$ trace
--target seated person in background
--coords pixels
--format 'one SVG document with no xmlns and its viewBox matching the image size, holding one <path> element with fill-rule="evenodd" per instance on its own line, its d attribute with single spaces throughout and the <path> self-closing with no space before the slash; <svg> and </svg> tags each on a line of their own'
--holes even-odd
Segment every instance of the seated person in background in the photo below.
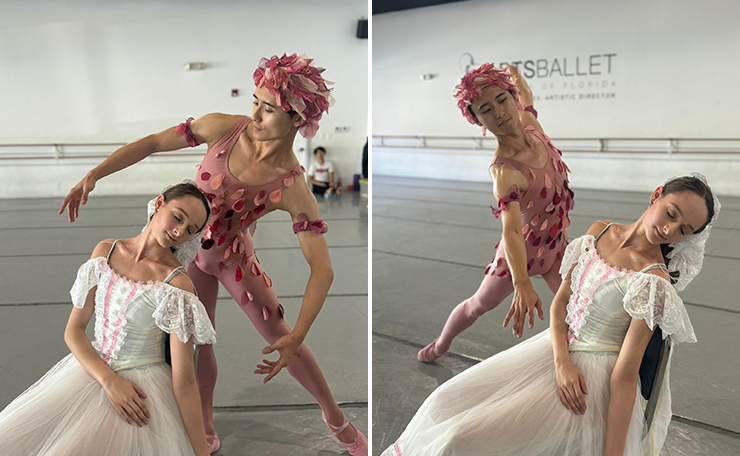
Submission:
<svg viewBox="0 0 740 456">
<path fill-rule="evenodd" d="M 309 182 L 312 184 L 312 190 L 315 195 L 324 195 L 327 191 L 331 194 L 333 194 L 335 189 L 334 182 L 334 168 L 331 162 L 323 160 L 327 151 L 322 147 L 318 147 L 313 151 L 317 160 L 309 166 L 308 173 Z"/>
</svg>

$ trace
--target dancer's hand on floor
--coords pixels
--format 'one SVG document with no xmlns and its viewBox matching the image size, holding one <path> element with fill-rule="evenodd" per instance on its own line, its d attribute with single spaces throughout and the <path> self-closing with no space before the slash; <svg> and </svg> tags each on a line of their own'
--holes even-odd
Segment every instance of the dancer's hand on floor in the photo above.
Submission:
<svg viewBox="0 0 740 456">
<path fill-rule="evenodd" d="M 136 422 L 140 427 L 148 424 L 150 413 L 142 400 L 148 396 L 134 383 L 117 375 L 113 375 L 103 386 L 110 400 L 118 411 L 129 424 Z"/>
<path fill-rule="evenodd" d="M 276 342 L 262 349 L 262 354 L 268 354 L 277 350 L 281 357 L 275 362 L 264 359 L 264 365 L 258 363 L 257 368 L 254 372 L 256 374 L 267 374 L 263 382 L 266 383 L 280 372 L 284 368 L 288 365 L 293 355 L 297 351 L 303 340 L 291 334 L 287 334 L 278 339 Z"/>
<path fill-rule="evenodd" d="M 570 361 L 556 366 L 556 377 L 558 392 L 561 401 L 565 407 L 577 414 L 585 415 L 586 405 L 584 395 L 588 393 L 585 379 L 578 369 Z"/>
<path fill-rule="evenodd" d="M 534 310 L 536 309 L 540 319 L 544 321 L 544 314 L 542 308 L 542 303 L 538 295 L 535 291 L 531 284 L 516 287 L 515 286 L 514 297 L 510 309 L 506 316 L 503 326 L 506 327 L 511 319 L 512 323 L 512 333 L 518 337 L 522 337 L 526 318 L 529 314 L 529 327 L 531 330 L 534 326 Z"/>
<path fill-rule="evenodd" d="M 72 222 L 79 217 L 79 206 L 87 203 L 88 195 L 95 187 L 96 180 L 88 174 L 76 185 L 73 187 L 65 198 L 59 212 L 60 216 L 64 212 L 65 208 L 68 210 L 69 221 Z"/>
</svg>

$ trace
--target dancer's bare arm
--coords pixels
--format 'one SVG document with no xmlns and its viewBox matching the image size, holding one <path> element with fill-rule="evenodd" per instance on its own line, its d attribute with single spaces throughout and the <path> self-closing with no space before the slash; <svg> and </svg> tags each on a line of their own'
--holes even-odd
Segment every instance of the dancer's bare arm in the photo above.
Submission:
<svg viewBox="0 0 740 456">
<path fill-rule="evenodd" d="M 520 338 L 523 334 L 525 322 L 529 314 L 529 327 L 534 328 L 534 312 L 536 308 L 539 318 L 544 320 L 541 301 L 533 287 L 527 269 L 527 257 L 524 238 L 522 234 L 521 219 L 521 208 L 519 202 L 510 202 L 507 209 L 501 212 L 501 218 L 503 226 L 502 238 L 503 238 L 506 261 L 511 275 L 514 287 L 514 296 L 511 307 L 502 326 L 506 327 L 511 320 L 514 334 Z M 509 195 L 515 185 L 523 194 L 527 187 L 527 180 L 519 171 L 509 165 L 493 165 L 489 169 L 494 182 L 494 195 L 497 200 Z"/>
<path fill-rule="evenodd" d="M 608 411 L 606 446 L 604 456 L 623 456 L 628 431 L 637 393 L 639 370 L 645 351 L 653 333 L 644 320 L 633 319 L 628 330 L 610 379 L 610 391 Z M 670 281 L 668 274 L 663 271 L 658 270 L 649 272 L 660 276 Z"/>
<path fill-rule="evenodd" d="M 181 417 L 196 456 L 206 456 L 210 455 L 206 437 L 199 393 L 194 370 L 193 349 L 192 339 L 184 343 L 174 334 L 170 334 L 170 341 L 173 387 Z M 192 284 L 184 274 L 180 274 L 171 281 L 172 285 L 190 292 L 194 292 Z"/>
<path fill-rule="evenodd" d="M 508 73 L 512 75 L 512 80 L 520 92 L 519 102 L 525 107 L 533 104 L 533 96 L 530 87 L 516 66 L 508 65 L 504 68 Z M 524 126 L 531 125 L 540 132 L 543 132 L 542 126 L 531 112 L 527 111 L 519 111 L 520 120 Z"/>
<path fill-rule="evenodd" d="M 176 126 L 165 130 L 139 139 L 118 149 L 99 165 L 88 172 L 84 178 L 70 190 L 63 202 L 59 212 L 61 215 L 67 208 L 70 223 L 79 217 L 79 207 L 87 202 L 88 196 L 100 179 L 130 166 L 157 152 L 170 151 L 190 147 L 185 137 L 175 131 Z M 191 130 L 198 142 L 211 144 L 219 139 L 238 121 L 239 117 L 222 114 L 209 114 L 193 121 L 190 125 Z"/>
<path fill-rule="evenodd" d="M 323 306 L 334 276 L 327 244 L 323 235 L 314 233 L 310 231 L 304 231 L 297 234 L 302 251 L 311 271 L 297 321 L 291 333 L 282 337 L 272 344 L 262 350 L 262 354 L 269 354 L 276 350 L 281 354 L 277 362 L 263 360 L 265 364 L 257 366 L 256 374 L 267 374 L 264 380 L 265 383 L 275 376 L 282 368 L 287 366 L 293 355 L 305 338 L 312 324 Z M 299 214 L 305 214 L 311 222 L 319 219 L 319 212 L 316 200 L 303 179 L 296 179 L 296 183 L 288 192 L 284 192 L 284 197 L 278 207 L 289 212 L 294 223 L 298 222 Z"/>
<path fill-rule="evenodd" d="M 88 294 L 83 309 L 73 308 L 65 330 L 64 339 L 70 350 L 83 368 L 102 385 L 113 405 L 126 421 L 130 424 L 135 421 L 140 427 L 148 423 L 149 412 L 143 400 L 147 396 L 137 385 L 117 375 L 100 357 L 93 347 L 85 332 L 87 326 L 94 312 L 95 304 L 94 298 L 97 287 L 93 287 Z M 91 258 L 107 256 L 113 241 L 102 241 L 95 249 Z"/>
</svg>

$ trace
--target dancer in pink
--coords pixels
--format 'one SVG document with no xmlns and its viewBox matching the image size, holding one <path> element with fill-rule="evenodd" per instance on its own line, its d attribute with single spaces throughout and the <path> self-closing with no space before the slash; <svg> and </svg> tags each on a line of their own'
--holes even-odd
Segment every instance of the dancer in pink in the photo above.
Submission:
<svg viewBox="0 0 740 456">
<path fill-rule="evenodd" d="M 70 191 L 62 207 L 69 206 L 70 221 L 74 220 L 98 179 L 137 162 L 154 152 L 172 150 L 207 142 L 208 151 L 196 174 L 196 182 L 211 202 L 212 216 L 205 230 L 201 249 L 188 271 L 214 325 L 218 284 L 222 283 L 269 344 L 261 353 L 267 354 L 277 350 L 281 355 L 277 362 L 265 360 L 254 373 L 266 374 L 265 383 L 285 367 L 318 402 L 327 425 L 352 455 L 367 455 L 367 438 L 347 421 L 334 400 L 327 383 L 312 353 L 302 342 L 322 306 L 333 278 L 328 248 L 323 235 L 327 230 L 327 224 L 319 219 L 318 206 L 303 177 L 304 170 L 293 152 L 292 146 L 297 132 L 310 139 L 317 133 L 319 120 L 333 102 L 327 83 L 321 75 L 324 70 L 314 66 L 311 59 L 294 54 L 262 59 L 254 74 L 255 87 L 252 117 L 217 114 L 210 114 L 137 141 L 118 150 Z M 270 279 L 257 262 L 252 241 L 255 220 L 274 210 L 289 211 L 304 255 L 312 270 L 296 325 L 292 330 L 285 321 Z M 221 446 L 214 427 L 212 407 L 217 368 L 213 346 L 208 345 L 201 347 L 197 375 L 206 430 L 212 453 Z"/>
<path fill-rule="evenodd" d="M 489 169 L 494 185 L 494 195 L 498 201 L 496 208 L 492 207 L 495 217 L 502 217 L 503 234 L 491 264 L 486 267 L 483 280 L 477 292 L 454 309 L 438 338 L 419 352 L 418 359 L 424 362 L 433 362 L 448 350 L 453 338 L 473 324 L 480 315 L 496 307 L 514 291 L 514 299 L 503 326 L 511 320 L 514 334 L 521 337 L 528 314 L 530 329 L 534 324 L 534 309 L 543 320 L 542 302 L 533 288 L 530 276 L 541 275 L 552 292 L 556 292 L 562 280 L 558 272 L 563 253 L 567 245 L 566 230 L 570 223 L 568 213 L 573 206 L 573 192 L 568 188 L 567 169 L 559 150 L 555 148 L 542 130 L 533 107 L 531 91 L 516 67 L 507 66 L 506 71 L 484 64 L 465 75 L 456 87 L 454 95 L 458 100 L 458 106 L 468 121 L 492 132 L 498 140 L 498 147 Z"/>
</svg>

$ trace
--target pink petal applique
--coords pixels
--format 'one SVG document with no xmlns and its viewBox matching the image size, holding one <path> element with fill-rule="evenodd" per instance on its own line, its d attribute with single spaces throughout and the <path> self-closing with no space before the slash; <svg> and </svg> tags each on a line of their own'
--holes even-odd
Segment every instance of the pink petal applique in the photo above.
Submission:
<svg viewBox="0 0 740 456">
<path fill-rule="evenodd" d="M 263 306 L 262 311 L 263 318 L 266 322 L 271 317 L 272 313 L 270 309 L 267 306 Z"/>
<path fill-rule="evenodd" d="M 228 259 L 231 254 L 231 250 L 230 249 L 226 249 L 224 252 L 224 259 Z"/>
<path fill-rule="evenodd" d="M 242 265 L 246 266 L 247 265 L 249 261 L 249 257 L 245 255 L 242 258 Z"/>
<path fill-rule="evenodd" d="M 243 276 L 243 271 L 241 267 L 242 266 L 237 265 L 236 268 L 235 276 L 235 280 L 236 282 L 240 282 L 242 280 Z"/>
<path fill-rule="evenodd" d="M 251 302 L 253 301 L 253 297 L 251 293 L 247 291 L 245 291 L 242 295 L 240 299 L 240 302 L 242 306 L 246 306 Z"/>
<path fill-rule="evenodd" d="M 522 228 L 522 235 L 526 235 L 529 230 L 529 224 L 525 224 Z"/>
<path fill-rule="evenodd" d="M 212 200 L 213 205 L 223 205 L 223 204 L 225 200 L 226 193 L 222 193 L 220 194 L 214 198 L 213 202 Z"/>
<path fill-rule="evenodd" d="M 492 264 L 493 266 L 493 268 L 497 268 L 499 264 L 499 259 L 494 259 Z M 504 260 L 503 257 L 502 260 Z"/>
<path fill-rule="evenodd" d="M 244 198 L 238 200 L 232 205 L 232 209 L 237 212 L 239 212 L 243 210 L 246 204 L 246 202 Z"/>
<path fill-rule="evenodd" d="M 219 262 L 218 264 L 218 268 L 219 272 L 222 272 L 225 267 L 225 263 L 223 262 Z"/>
<path fill-rule="evenodd" d="M 263 204 L 261 204 L 253 210 L 254 214 L 257 216 L 259 216 L 264 210 L 266 206 Z"/>
<path fill-rule="evenodd" d="M 540 227 L 540 231 L 543 231 L 548 228 L 547 227 L 549 223 L 549 220 L 547 219 L 545 219 L 541 225 Z"/>
<path fill-rule="evenodd" d="M 220 205 L 212 207 L 211 211 L 211 215 L 217 215 L 221 213 L 223 209 L 223 205 Z"/>
<path fill-rule="evenodd" d="M 253 211 L 248 211 L 240 218 L 247 224 L 245 225 L 250 225 L 254 220 L 254 214 L 251 212 Z"/>
<path fill-rule="evenodd" d="M 552 184 L 552 181 L 549 175 L 550 174 L 545 173 L 545 186 L 547 189 L 551 188 Z"/>
<path fill-rule="evenodd" d="M 262 204 L 266 200 L 267 196 L 267 195 L 266 191 L 262 190 L 255 196 L 254 203 L 254 204 L 258 206 Z"/>
<path fill-rule="evenodd" d="M 224 233 L 218 240 L 217 245 L 219 248 L 225 241 L 228 233 Z"/>
<path fill-rule="evenodd" d="M 263 277 L 268 288 L 272 286 L 272 282 L 270 278 L 266 275 L 268 274 L 263 274 Z"/>
<path fill-rule="evenodd" d="M 200 170 L 201 166 L 201 164 L 197 164 L 196 166 L 195 164 L 196 170 Z"/>
<path fill-rule="evenodd" d="M 531 209 L 534 205 L 534 201 L 533 200 L 529 200 L 531 201 L 527 204 L 527 209 Z"/>
<path fill-rule="evenodd" d="M 539 258 L 541 257 L 544 252 L 544 247 L 540 247 L 537 252 L 536 257 Z"/>
<path fill-rule="evenodd" d="M 207 172 L 203 172 L 200 177 L 201 177 L 201 180 L 206 181 L 210 179 L 211 178 L 211 174 Z"/>
<path fill-rule="evenodd" d="M 212 236 L 212 234 L 211 227 L 207 225 L 203 230 L 202 240 L 206 240 L 211 238 Z"/>
<path fill-rule="evenodd" d="M 235 237 L 232 242 L 231 249 L 232 252 L 235 253 L 237 252 L 239 247 L 239 243 L 241 242 L 239 237 Z"/>
<path fill-rule="evenodd" d="M 226 150 L 222 150 L 218 152 L 217 151 L 216 156 L 217 158 L 223 156 L 226 152 Z"/>
<path fill-rule="evenodd" d="M 553 203 L 551 203 L 546 206 L 545 211 L 552 214 L 554 212 L 555 206 Z"/>
<path fill-rule="evenodd" d="M 253 262 L 252 265 L 251 269 L 253 274 L 257 276 L 261 275 L 262 273 L 259 267 L 256 262 Z"/>
<path fill-rule="evenodd" d="M 531 223 L 536 226 L 540 221 L 540 214 L 536 214 L 534 218 L 532 219 Z"/>
<path fill-rule="evenodd" d="M 269 197 L 270 201 L 275 204 L 280 203 L 282 199 L 282 191 L 279 189 L 272 192 Z"/>
<path fill-rule="evenodd" d="M 223 175 L 225 174 L 221 174 L 216 176 L 211 180 L 210 185 L 213 190 L 220 188 L 225 176 Z"/>
<path fill-rule="evenodd" d="M 199 260 L 199 254 L 196 254 L 194 261 L 197 263 Z"/>
<path fill-rule="evenodd" d="M 531 168 L 528 170 L 530 175 L 532 179 L 532 180 L 536 179 L 536 177 L 533 170 Z"/>
<path fill-rule="evenodd" d="M 295 179 L 293 175 L 291 173 L 290 175 L 286 177 L 283 179 L 283 183 L 285 187 L 291 187 L 294 183 Z"/>
<path fill-rule="evenodd" d="M 231 198 L 236 200 L 240 199 L 245 192 L 245 190 L 244 188 L 240 188 L 231 195 Z"/>
<path fill-rule="evenodd" d="M 528 236 L 527 234 L 526 241 L 531 244 L 532 244 L 536 238 L 536 234 L 534 230 L 530 230 Z"/>
<path fill-rule="evenodd" d="M 542 199 L 546 199 L 547 195 L 547 189 L 545 188 L 543 188 L 540 194 L 540 195 Z"/>
</svg>

